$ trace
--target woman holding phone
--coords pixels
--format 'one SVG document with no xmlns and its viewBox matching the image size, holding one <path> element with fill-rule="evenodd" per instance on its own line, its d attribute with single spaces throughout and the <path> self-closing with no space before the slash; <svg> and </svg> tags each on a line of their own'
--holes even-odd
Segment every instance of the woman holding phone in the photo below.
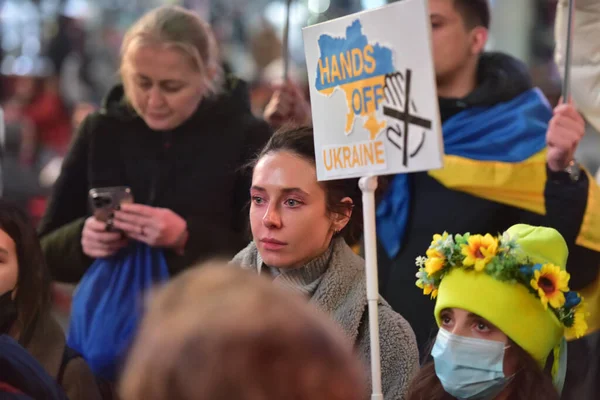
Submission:
<svg viewBox="0 0 600 400">
<path fill-rule="evenodd" d="M 151 11 L 134 24 L 125 35 L 121 50 L 120 74 L 123 82 L 110 91 L 101 109 L 85 119 L 65 160 L 40 229 L 42 244 L 54 279 L 66 282 L 78 282 L 94 259 L 103 259 L 109 263 L 134 241 L 162 251 L 171 277 L 200 259 L 235 253 L 245 245 L 247 215 L 243 212 L 251 179 L 238 171 L 268 139 L 270 132 L 268 125 L 252 115 L 245 85 L 240 81 L 223 78 L 215 41 L 210 26 L 193 13 L 177 6 L 164 6 Z M 89 214 L 89 190 L 108 187 L 128 187 L 136 204 L 116 204 L 108 220 L 102 221 Z"/>
<path fill-rule="evenodd" d="M 77 282 L 92 258 L 112 256 L 131 239 L 168 249 L 169 270 L 175 274 L 197 259 L 221 252 L 232 252 L 244 246 L 244 215 L 241 210 L 247 197 L 250 182 L 236 171 L 264 144 L 270 135 L 268 125 L 252 116 L 243 82 L 223 81 L 213 35 L 209 26 L 196 15 L 179 7 L 161 7 L 148 13 L 127 32 L 122 45 L 120 71 L 123 82 L 110 90 L 101 110 L 90 115 L 83 123 L 65 160 L 46 214 L 39 229 L 55 280 Z M 129 186 L 136 203 L 115 212 L 114 219 L 107 224 L 90 216 L 88 192 L 91 188 Z M 65 249 L 70 256 L 80 259 L 79 263 L 65 262 Z"/>
</svg>

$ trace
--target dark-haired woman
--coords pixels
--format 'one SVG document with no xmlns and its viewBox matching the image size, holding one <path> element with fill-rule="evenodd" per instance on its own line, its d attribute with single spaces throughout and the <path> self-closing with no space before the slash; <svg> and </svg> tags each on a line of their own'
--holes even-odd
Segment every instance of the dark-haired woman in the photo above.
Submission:
<svg viewBox="0 0 600 400">
<path fill-rule="evenodd" d="M 35 230 L 27 216 L 22 210 L 12 204 L 0 199 L 0 334 L 7 334 L 19 342 L 42 366 L 51 377 L 55 378 L 65 391 L 70 400 L 96 400 L 101 398 L 95 379 L 83 358 L 79 357 L 66 347 L 65 337 L 61 328 L 51 315 L 50 278 Z"/>
<path fill-rule="evenodd" d="M 370 362 L 369 327 L 364 260 L 353 253 L 345 239 L 355 238 L 360 228 L 360 210 L 354 209 L 360 200 L 356 180 L 317 182 L 313 133 L 310 127 L 280 131 L 274 135 L 258 157 L 253 170 L 250 215 L 253 241 L 233 259 L 243 267 L 270 277 L 274 282 L 306 296 L 312 304 L 328 313 L 344 330 L 367 368 Z M 392 400 L 403 399 L 410 380 L 418 368 L 418 353 L 414 334 L 409 324 L 382 299 L 379 305 L 382 381 L 384 397 Z"/>
</svg>

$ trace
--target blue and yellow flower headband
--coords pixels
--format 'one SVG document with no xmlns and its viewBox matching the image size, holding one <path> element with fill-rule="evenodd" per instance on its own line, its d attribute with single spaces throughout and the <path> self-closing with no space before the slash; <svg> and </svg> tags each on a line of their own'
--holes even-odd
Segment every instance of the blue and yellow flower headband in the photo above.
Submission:
<svg viewBox="0 0 600 400">
<path fill-rule="evenodd" d="M 559 266 L 549 263 L 541 264 L 535 263 L 522 251 L 516 240 L 512 240 L 508 234 L 496 237 L 489 234 L 483 235 L 458 234 L 453 237 L 447 233 L 441 235 L 435 234 L 425 257 L 418 257 L 416 263 L 419 268 L 416 285 L 433 298 L 437 296 L 439 286 L 444 277 L 454 268 L 483 272 L 497 280 L 508 283 L 519 283 L 528 289 L 530 293 L 538 298 L 545 309 L 550 309 L 569 333 L 576 337 L 582 337 L 587 330 L 583 299 L 578 293 L 568 290 L 570 275 Z"/>
</svg>

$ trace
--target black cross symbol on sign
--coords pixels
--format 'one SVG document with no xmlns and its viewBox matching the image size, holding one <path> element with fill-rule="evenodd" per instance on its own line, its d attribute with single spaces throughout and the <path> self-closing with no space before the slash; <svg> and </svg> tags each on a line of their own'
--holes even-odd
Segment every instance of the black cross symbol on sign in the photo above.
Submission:
<svg viewBox="0 0 600 400">
<path fill-rule="evenodd" d="M 384 104 L 383 111 L 384 115 L 402 122 L 404 126 L 403 142 L 402 149 L 390 137 L 390 129 L 393 134 L 400 135 L 399 126 L 397 130 L 391 127 L 387 131 L 388 138 L 390 142 L 403 151 L 403 165 L 407 167 L 409 158 L 408 149 L 408 131 L 410 125 L 415 125 L 427 129 L 431 129 L 432 123 L 431 121 L 410 113 L 411 104 L 416 112 L 414 102 L 411 103 L 411 83 L 412 71 L 407 68 L 404 89 L 404 94 L 397 79 L 402 76 L 398 72 L 386 75 L 386 84 L 385 89 L 387 106 Z M 417 149 L 410 157 L 416 155 L 423 145 L 424 137 Z M 404 111 L 389 106 L 396 105 L 396 102 L 399 108 L 403 104 Z M 398 84 L 390 84 L 394 78 Z"/>
</svg>

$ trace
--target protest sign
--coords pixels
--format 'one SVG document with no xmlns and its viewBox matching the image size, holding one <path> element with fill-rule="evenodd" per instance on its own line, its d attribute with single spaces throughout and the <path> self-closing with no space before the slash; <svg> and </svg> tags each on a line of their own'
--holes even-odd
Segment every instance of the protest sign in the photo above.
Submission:
<svg viewBox="0 0 600 400">
<path fill-rule="evenodd" d="M 402 173 L 440 168 L 442 164 L 443 146 L 433 63 L 431 55 L 430 24 L 426 0 L 405 0 L 377 9 L 363 12 L 305 28 L 303 34 L 309 80 L 318 178 L 323 180 Z"/>
</svg>

